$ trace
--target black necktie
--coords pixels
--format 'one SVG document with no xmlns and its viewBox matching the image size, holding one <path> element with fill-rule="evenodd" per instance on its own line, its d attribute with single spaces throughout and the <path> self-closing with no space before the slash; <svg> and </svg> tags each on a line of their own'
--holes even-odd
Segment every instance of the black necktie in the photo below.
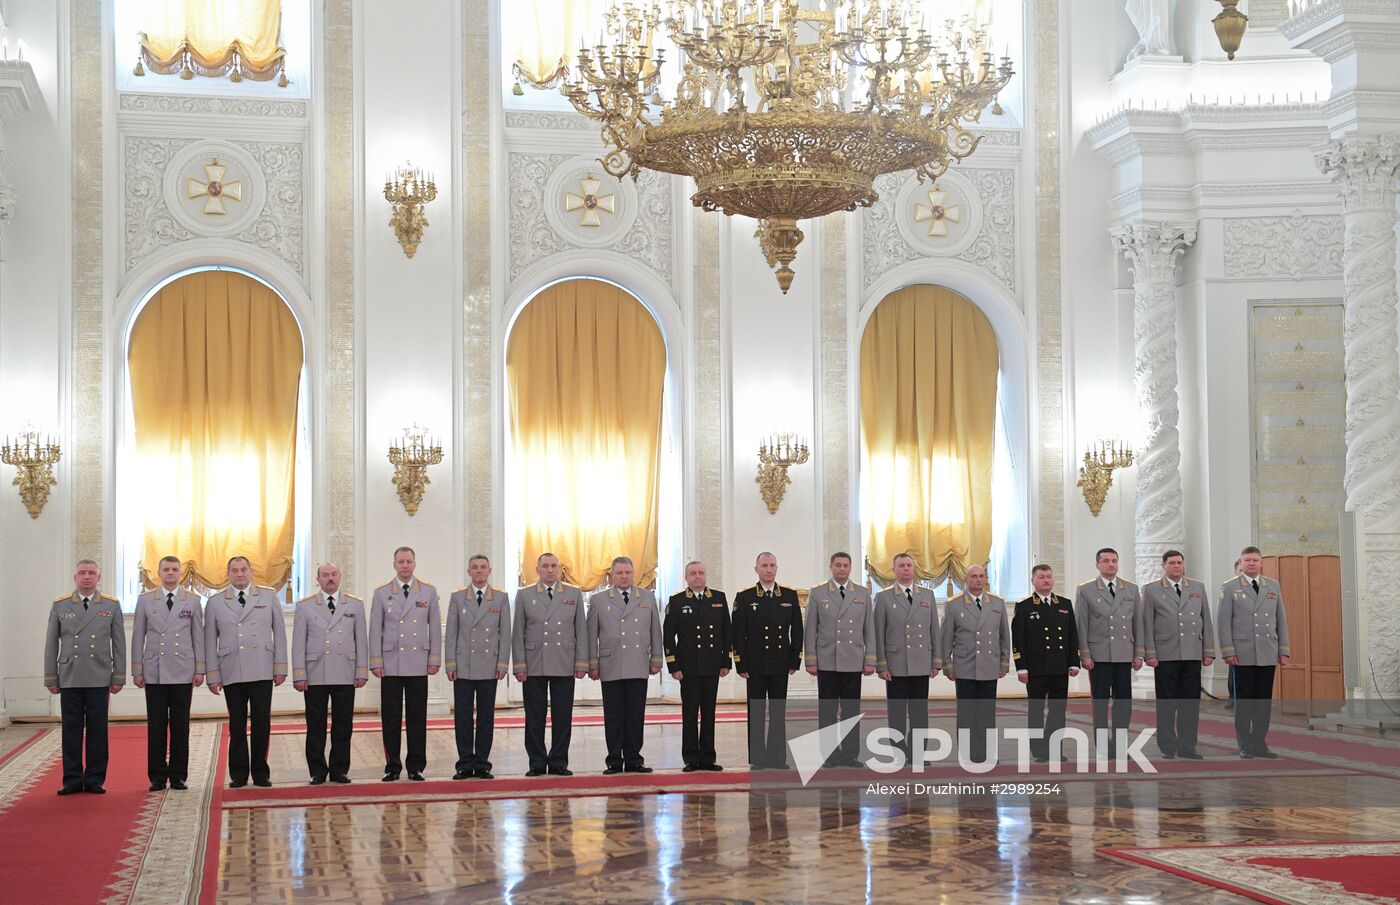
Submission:
<svg viewBox="0 0 1400 905">
<path fill-rule="evenodd" d="M 479 608 L 482 604 L 483 596 L 483 592 L 478 588 L 475 593 L 476 593 L 476 603 Z"/>
<path fill-rule="evenodd" d="M 1049 606 L 1051 601 L 1049 597 L 1041 598 L 1043 605 Z"/>
<path fill-rule="evenodd" d="M 624 606 L 628 605 L 629 601 L 629 590 L 623 590 L 622 594 Z"/>
<path fill-rule="evenodd" d="M 978 610 L 981 611 L 982 609 L 982 604 L 979 596 L 974 598 L 974 601 L 976 605 Z"/>
<path fill-rule="evenodd" d="M 1174 585 L 1176 594 L 1179 599 L 1182 595 L 1182 590 L 1179 583 Z"/>
<path fill-rule="evenodd" d="M 1111 598 L 1116 598 L 1115 588 L 1112 582 L 1109 582 L 1107 586 L 1108 593 L 1109 593 Z"/>
<path fill-rule="evenodd" d="M 773 599 L 774 594 L 772 589 L 765 592 L 767 599 Z"/>
<path fill-rule="evenodd" d="M 334 614 L 336 610 L 334 596 L 329 594 L 327 601 L 328 609 L 329 613 Z"/>
<path fill-rule="evenodd" d="M 1251 583 L 1254 591 L 1257 594 L 1259 591 L 1259 583 L 1257 579 L 1253 579 Z"/>
<path fill-rule="evenodd" d="M 172 592 L 168 592 L 166 596 L 166 604 L 168 611 L 173 610 L 173 604 L 174 600 Z"/>
<path fill-rule="evenodd" d="M 552 601 L 554 597 L 554 590 L 551 585 L 547 590 L 548 597 Z"/>
<path fill-rule="evenodd" d="M 912 588 L 906 588 L 906 597 L 908 602 L 912 607 Z"/>
<path fill-rule="evenodd" d="M 246 604 L 245 592 L 240 590 L 238 597 L 240 607 L 244 607 Z"/>
<path fill-rule="evenodd" d="M 405 598 L 409 597 L 410 586 L 406 582 L 402 586 Z"/>
<path fill-rule="evenodd" d="M 844 585 L 839 587 L 839 591 L 840 595 L 843 600 L 846 598 L 846 593 Z"/>
<path fill-rule="evenodd" d="M 89 609 L 89 598 L 85 596 L 82 600 L 84 610 Z"/>
</svg>

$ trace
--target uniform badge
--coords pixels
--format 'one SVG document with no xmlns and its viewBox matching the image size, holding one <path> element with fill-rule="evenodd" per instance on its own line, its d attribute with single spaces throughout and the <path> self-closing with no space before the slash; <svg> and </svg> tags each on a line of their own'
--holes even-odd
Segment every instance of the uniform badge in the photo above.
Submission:
<svg viewBox="0 0 1400 905">
<path fill-rule="evenodd" d="M 500 608 L 498 607 L 488 609 L 488 614 L 500 614 Z"/>
<path fill-rule="evenodd" d="M 725 608 L 725 604 L 717 602 L 711 604 L 712 608 L 718 608 L 723 609 Z"/>
<path fill-rule="evenodd" d="M 571 599 L 565 599 L 561 601 L 562 605 L 569 606 L 574 606 L 576 602 Z"/>
<path fill-rule="evenodd" d="M 793 605 L 792 604 L 788 602 L 779 603 L 780 607 L 789 608 Z"/>
<path fill-rule="evenodd" d="M 415 604 L 417 608 L 425 608 L 429 606 L 429 602 L 426 600 L 418 600 Z"/>
<path fill-rule="evenodd" d="M 98 615 L 102 617 L 112 617 L 112 612 L 105 610 L 99 610 Z"/>
<path fill-rule="evenodd" d="M 1278 599 L 1276 593 L 1270 590 L 1267 595 L 1267 599 L 1272 600 Z"/>
<path fill-rule="evenodd" d="M 650 610 L 652 607 L 650 603 L 643 603 L 639 605 L 639 609 L 644 610 Z"/>
<path fill-rule="evenodd" d="M 930 606 L 929 602 L 925 600 L 920 600 L 920 606 L 924 608 L 929 608 Z"/>
</svg>

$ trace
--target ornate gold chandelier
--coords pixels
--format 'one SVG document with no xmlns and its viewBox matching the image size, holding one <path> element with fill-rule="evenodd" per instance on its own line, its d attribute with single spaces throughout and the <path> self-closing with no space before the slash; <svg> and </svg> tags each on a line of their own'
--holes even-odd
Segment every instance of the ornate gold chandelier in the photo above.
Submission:
<svg viewBox="0 0 1400 905">
<path fill-rule="evenodd" d="M 919 16 L 920 0 L 669 0 L 664 14 L 660 0 L 612 0 L 596 47 L 580 47 L 575 67 L 562 76 L 560 90 L 578 111 L 599 123 L 607 151 L 600 163 L 618 178 L 648 169 L 691 177 L 698 188 L 691 201 L 704 210 L 744 215 L 760 221 L 756 235 L 784 294 L 792 284 L 795 253 L 804 236 L 796 221 L 873 204 L 876 176 L 913 169 L 921 180 L 934 179 L 975 150 L 979 139 L 968 130 L 1014 74 L 1008 57 L 996 62 L 986 47 L 986 33 L 969 21 L 951 22 L 932 36 Z M 681 77 L 671 100 L 661 98 L 664 51 L 654 46 L 661 27 L 682 55 Z"/>
</svg>

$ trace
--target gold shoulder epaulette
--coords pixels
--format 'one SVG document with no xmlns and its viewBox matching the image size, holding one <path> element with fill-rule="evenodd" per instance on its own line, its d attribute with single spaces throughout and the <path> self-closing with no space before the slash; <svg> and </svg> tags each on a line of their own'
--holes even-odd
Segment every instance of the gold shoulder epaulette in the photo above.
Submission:
<svg viewBox="0 0 1400 905">
<path fill-rule="evenodd" d="M 790 591 L 795 593 L 794 589 L 790 588 L 790 587 L 775 583 L 775 586 L 780 592 L 785 591 Z"/>
<path fill-rule="evenodd" d="M 375 589 L 377 590 L 383 590 L 391 587 L 396 583 L 393 581 L 389 581 Z"/>
<path fill-rule="evenodd" d="M 70 593 L 58 597 L 53 600 L 53 604 L 57 604 L 65 602 L 71 600 L 73 595 Z"/>
<path fill-rule="evenodd" d="M 318 594 L 313 593 L 303 597 L 296 602 L 298 605 L 305 602 L 313 600 Z"/>
<path fill-rule="evenodd" d="M 462 593 L 466 592 L 468 590 L 468 586 L 463 586 L 456 589 L 452 592 L 453 594 Z"/>
<path fill-rule="evenodd" d="M 111 595 L 107 594 L 101 594 L 101 599 L 109 601 L 115 603 L 119 602 L 117 598 Z"/>
<path fill-rule="evenodd" d="M 1077 587 L 1081 588 L 1093 586 L 1097 584 L 1097 579 L 1093 579 L 1085 582 L 1083 582 L 1079 585 Z"/>
<path fill-rule="evenodd" d="M 256 588 L 269 591 L 276 593 L 276 589 L 272 587 L 268 586 L 260 585 L 255 585 Z"/>
<path fill-rule="evenodd" d="M 948 604 L 953 604 L 951 603 L 962 601 L 965 595 L 966 594 L 960 593 L 955 596 L 947 601 Z"/>
<path fill-rule="evenodd" d="M 434 585 L 425 581 L 419 580 L 420 585 L 430 588 L 435 590 L 436 589 Z"/>
</svg>

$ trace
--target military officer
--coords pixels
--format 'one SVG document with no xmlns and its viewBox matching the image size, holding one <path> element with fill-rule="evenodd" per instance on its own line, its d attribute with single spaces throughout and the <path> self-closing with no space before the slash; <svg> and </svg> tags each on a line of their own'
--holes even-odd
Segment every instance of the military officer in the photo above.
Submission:
<svg viewBox="0 0 1400 905">
<path fill-rule="evenodd" d="M 526 776 L 573 775 L 568 766 L 575 681 L 586 676 L 589 662 L 585 606 L 580 589 L 560 581 L 561 563 L 554 554 L 545 552 L 536 559 L 537 582 L 517 591 L 512 637 L 513 671 L 522 688 L 525 717 L 525 746 L 530 764 Z M 547 709 L 551 719 L 551 741 L 547 752 L 544 743 L 544 728 Z"/>
<path fill-rule="evenodd" d="M 228 765 L 231 788 L 244 787 L 250 776 L 257 787 L 271 786 L 267 757 L 270 735 L 271 703 L 274 686 L 282 684 L 287 674 L 288 652 L 283 612 L 274 589 L 251 584 L 252 570 L 248 558 L 236 555 L 226 564 L 230 586 L 208 598 L 205 611 L 206 680 L 212 693 L 224 695 L 230 721 Z"/>
<path fill-rule="evenodd" d="M 725 593 L 707 587 L 707 574 L 704 564 L 693 560 L 685 566 L 686 589 L 669 598 L 663 624 L 663 640 L 667 669 L 681 683 L 683 772 L 724 769 L 717 762 L 714 740 L 716 704 L 719 680 L 730 672 L 731 622 Z"/>
<path fill-rule="evenodd" d="M 886 682 L 888 726 L 902 733 L 906 755 L 911 752 L 914 733 L 928 728 L 928 697 L 930 677 L 935 674 L 939 643 L 939 623 L 933 591 L 915 584 L 916 564 L 912 554 L 900 553 L 894 557 L 892 566 L 896 583 L 876 594 L 874 602 L 874 630 L 877 674 Z"/>
<path fill-rule="evenodd" d="M 849 553 L 837 552 L 829 558 L 830 580 L 810 589 L 804 629 L 806 670 L 817 678 L 818 691 L 819 726 L 826 727 L 860 713 L 861 675 L 873 675 L 876 662 L 874 611 L 868 590 L 851 582 L 852 561 Z M 859 766 L 860 737 L 857 732 L 848 732 L 828 760 L 827 766 Z"/>
<path fill-rule="evenodd" d="M 384 782 L 396 781 L 405 765 L 410 780 L 423 781 L 426 764 L 426 736 L 428 677 L 439 672 L 442 654 L 442 626 L 436 587 L 415 578 L 416 553 L 405 545 L 394 552 L 395 579 L 379 587 L 374 593 L 369 629 L 369 664 L 371 672 L 380 679 L 382 735 L 385 754 Z M 407 758 L 401 761 L 401 724 L 407 735 Z"/>
<path fill-rule="evenodd" d="M 1201 582 L 1185 577 L 1184 556 L 1179 550 L 1167 550 L 1162 557 L 1164 575 L 1162 579 L 1143 586 L 1142 631 L 1145 663 L 1154 669 L 1157 727 L 1156 741 L 1163 758 L 1204 759 L 1196 750 L 1201 688 L 1201 668 L 1212 664 L 1216 654 L 1215 640 L 1205 586 Z"/>
<path fill-rule="evenodd" d="M 732 623 L 734 669 L 747 681 L 749 760 L 753 770 L 786 769 L 786 704 L 788 681 L 799 665 L 803 650 L 803 628 L 800 602 L 795 590 L 776 584 L 777 560 L 771 552 L 763 552 L 756 558 L 755 569 L 759 581 L 755 585 L 736 594 Z"/>
<path fill-rule="evenodd" d="M 118 694 L 126 681 L 126 649 L 122 611 L 117 599 L 97 593 L 101 573 L 95 560 L 83 559 L 75 566 L 75 591 L 54 600 L 48 620 L 44 662 L 44 683 L 50 693 L 60 695 L 62 718 L 62 784 L 57 794 L 66 795 L 81 792 L 104 794 L 108 757 L 108 721 L 109 695 Z"/>
<path fill-rule="evenodd" d="M 621 556 L 612 560 L 608 590 L 597 592 L 590 597 L 587 619 L 590 679 L 601 680 L 607 750 L 605 776 L 625 772 L 651 773 L 641 756 L 648 677 L 660 673 L 664 657 L 661 619 L 653 591 L 633 585 L 634 567 L 629 557 Z"/>
<path fill-rule="evenodd" d="M 205 676 L 204 627 L 200 596 L 178 586 L 183 565 L 177 556 L 162 556 L 157 571 L 161 586 L 139 596 L 136 607 L 131 644 L 131 668 L 134 684 L 145 691 L 147 719 L 147 769 L 151 792 L 163 790 L 168 783 L 172 790 L 187 790 L 189 726 L 193 688 L 203 684 Z"/>
<path fill-rule="evenodd" d="M 455 737 L 458 756 L 453 779 L 492 778 L 490 756 L 494 731 L 494 713 L 497 684 L 507 673 L 511 651 L 511 621 L 509 599 L 505 592 L 490 586 L 491 564 L 487 556 L 477 553 L 468 560 L 469 585 L 452 592 L 449 602 L 444 643 L 446 673 L 453 684 Z"/>
<path fill-rule="evenodd" d="M 1017 604 L 1012 622 L 1012 645 L 1018 680 L 1027 687 L 1028 728 L 1042 730 L 1042 738 L 1029 741 L 1033 759 L 1042 763 L 1048 761 L 1053 735 L 1064 728 L 1069 678 L 1079 674 L 1077 630 L 1071 600 L 1053 593 L 1055 576 L 1051 566 L 1042 563 L 1033 567 L 1031 579 L 1034 593 Z"/>
<path fill-rule="evenodd" d="M 974 564 L 966 569 L 964 593 L 948 602 L 941 630 L 939 664 L 949 679 L 955 680 L 957 700 L 957 726 L 961 743 L 963 730 L 967 731 L 970 761 L 984 761 L 986 757 L 986 735 L 995 729 L 996 682 L 1008 672 L 1011 660 L 1011 636 L 1005 600 L 986 591 L 987 575 L 985 566 Z"/>
<path fill-rule="evenodd" d="M 1223 584 L 1220 590 L 1216 621 L 1220 631 L 1221 653 L 1235 670 L 1235 729 L 1241 758 L 1258 757 L 1272 759 L 1278 756 L 1267 747 L 1266 738 L 1270 722 L 1275 668 L 1288 665 L 1290 653 L 1287 619 L 1281 587 L 1277 581 L 1262 575 L 1262 555 L 1258 547 L 1248 546 L 1241 552 L 1241 573 Z"/>
<path fill-rule="evenodd" d="M 334 783 L 349 783 L 355 691 L 367 684 L 369 649 L 364 601 L 340 591 L 341 574 L 337 563 L 324 563 L 316 569 L 319 592 L 302 599 L 296 606 L 291 657 L 294 689 L 305 694 L 306 755 L 311 785 L 320 785 L 329 780 Z M 331 710 L 331 737 L 329 762 L 325 750 L 327 710 Z"/>
<path fill-rule="evenodd" d="M 1096 552 L 1097 579 L 1079 586 L 1074 604 L 1081 667 L 1089 670 L 1096 744 L 1102 747 L 1101 733 L 1106 733 L 1108 758 L 1115 758 L 1120 731 L 1126 737 L 1132 714 L 1132 672 L 1143 665 L 1143 648 L 1140 638 L 1140 596 L 1137 586 L 1118 577 L 1118 553 L 1110 547 Z M 1110 726 L 1110 700 L 1112 704 L 1112 717 Z"/>
</svg>

